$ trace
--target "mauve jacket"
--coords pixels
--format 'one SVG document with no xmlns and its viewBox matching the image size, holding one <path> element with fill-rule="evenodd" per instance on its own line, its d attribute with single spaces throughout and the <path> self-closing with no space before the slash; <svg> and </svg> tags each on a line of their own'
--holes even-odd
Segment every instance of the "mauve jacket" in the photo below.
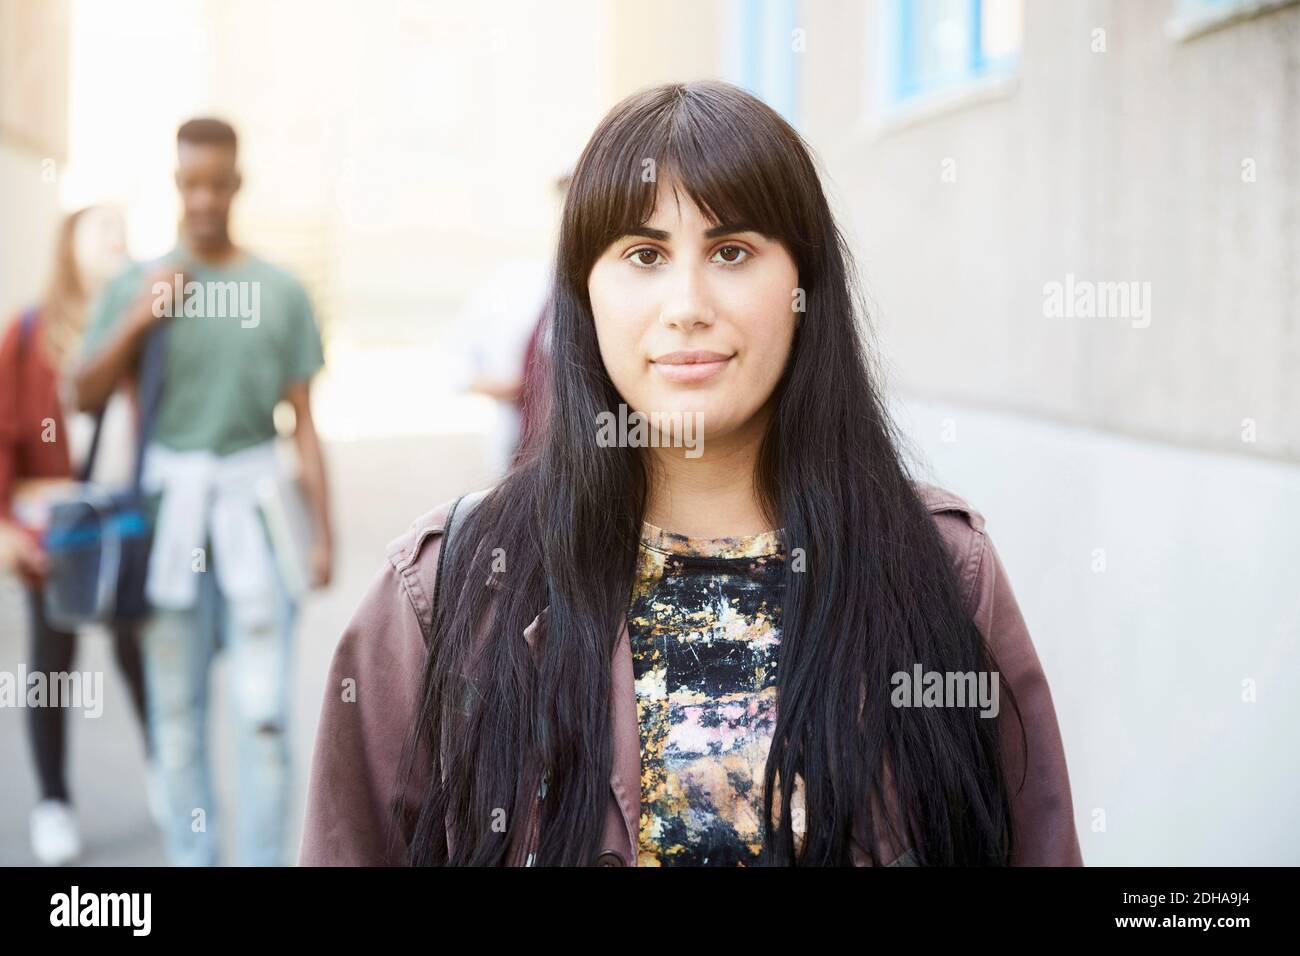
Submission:
<svg viewBox="0 0 1300 956">
<path fill-rule="evenodd" d="M 417 766 L 412 782 L 399 794 L 397 774 L 403 743 L 416 715 L 436 568 L 450 500 L 416 520 L 408 531 L 389 544 L 387 557 L 336 647 L 329 672 L 313 755 L 299 865 L 401 865 L 410 834 L 394 832 L 389 823 L 396 800 L 413 813 L 430 776 L 427 759 Z M 1065 757 L 1049 687 L 1000 559 L 978 513 L 958 497 L 938 487 L 917 482 L 916 487 L 949 550 L 960 587 L 977 627 L 989 642 L 999 665 L 1000 681 L 1012 687 L 1021 710 L 1027 739 L 1028 765 L 1022 788 L 1015 792 L 1025 767 L 1013 708 L 1001 707 L 1002 755 L 1013 797 L 1014 865 L 1082 865 Z M 630 646 L 624 618 L 613 658 L 611 714 L 614 755 L 601 852 L 592 863 L 609 866 L 636 865 L 640 809 L 640 741 Z M 528 782 L 533 799 L 523 829 L 528 839 L 511 838 L 510 865 L 531 865 L 537 831 L 537 810 L 546 793 L 539 777 Z M 883 840 L 889 865 L 915 865 L 911 850 Z M 545 626 L 548 609 L 542 610 L 521 636 L 531 644 Z M 862 830 L 855 837 L 854 863 L 872 865 Z"/>
</svg>

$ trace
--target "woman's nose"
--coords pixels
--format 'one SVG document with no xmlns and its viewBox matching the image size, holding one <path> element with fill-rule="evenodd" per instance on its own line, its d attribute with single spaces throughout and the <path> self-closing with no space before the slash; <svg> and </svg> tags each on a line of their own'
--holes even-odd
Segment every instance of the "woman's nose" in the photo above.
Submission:
<svg viewBox="0 0 1300 956">
<path fill-rule="evenodd" d="M 715 320 L 714 311 L 709 297 L 705 278 L 701 269 L 697 267 L 679 267 L 672 277 L 669 288 L 665 290 L 667 296 L 660 313 L 659 322 L 666 327 L 686 331 L 711 325 Z"/>
</svg>

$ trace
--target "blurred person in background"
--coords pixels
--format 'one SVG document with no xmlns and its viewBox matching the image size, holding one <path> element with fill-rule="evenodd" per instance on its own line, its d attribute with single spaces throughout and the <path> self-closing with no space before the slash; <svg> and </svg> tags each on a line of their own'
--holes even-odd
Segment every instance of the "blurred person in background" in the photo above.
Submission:
<svg viewBox="0 0 1300 956">
<path fill-rule="evenodd" d="M 517 408 L 519 419 L 518 437 L 511 464 L 517 463 L 538 433 L 541 423 L 547 415 L 546 384 L 550 360 L 550 339 L 551 297 L 549 293 L 541 313 L 538 317 L 525 349 Z M 572 177 L 572 170 L 565 170 L 556 180 L 556 193 L 561 207 Z"/>
<path fill-rule="evenodd" d="M 521 406 L 523 393 L 525 356 L 529 341 L 543 311 L 549 283 L 549 271 L 544 263 L 520 258 L 499 266 L 471 296 L 458 316 L 457 327 L 465 340 L 463 370 L 466 380 L 463 390 L 493 399 L 497 413 L 489 440 L 489 463 L 495 475 L 505 474 L 514 456 L 522 434 Z"/>
<path fill-rule="evenodd" d="M 491 464 L 496 475 L 504 474 L 525 445 L 538 400 L 548 301 L 551 282 L 552 262 L 519 258 L 501 265 L 469 299 L 457 319 L 458 330 L 464 341 L 464 390 L 494 399 L 499 414 L 491 439 Z M 556 195 L 561 205 L 571 174 L 567 169 L 555 178 Z"/>
<path fill-rule="evenodd" d="M 549 328 L 550 304 L 549 299 L 534 328 L 525 350 L 523 370 L 518 406 L 520 424 L 518 441 L 513 455 L 512 466 L 518 462 L 536 438 L 542 421 L 547 414 L 546 395 L 546 380 L 549 369 Z"/>
<path fill-rule="evenodd" d="M 120 211 L 110 206 L 90 206 L 66 216 L 60 229 L 49 284 L 43 300 L 12 319 L 0 340 L 0 567 L 22 578 L 28 606 L 30 672 L 51 675 L 71 672 L 77 646 L 77 634 L 54 627 L 45 615 L 43 583 L 48 559 L 41 544 L 45 513 L 51 503 L 77 483 L 73 476 L 82 473 L 95 424 L 83 413 L 77 413 L 68 391 L 68 374 L 78 355 L 89 303 L 106 280 L 121 267 L 125 259 L 124 225 Z M 81 852 L 81 838 L 66 777 L 66 707 L 42 706 L 26 708 L 31 751 L 38 779 L 39 799 L 30 816 L 31 847 L 39 862 L 55 865 L 74 861 Z M 145 691 L 138 634 L 125 625 L 112 633 L 115 654 L 143 732 L 145 712 Z"/>
<path fill-rule="evenodd" d="M 178 162 L 175 180 L 184 209 L 177 246 L 156 263 L 128 268 L 109 282 L 92 313 L 76 385 L 80 407 L 97 409 L 137 365 L 143 342 L 161 322 L 166 335 L 162 398 L 145 458 L 144 488 L 161 496 L 145 591 L 155 611 L 142 628 L 149 720 L 168 810 L 163 832 L 168 857 L 176 865 L 215 865 L 218 860 L 218 816 L 208 748 L 209 678 L 217 651 L 228 650 L 239 765 L 238 861 L 249 866 L 286 863 L 286 828 L 290 807 L 289 697 L 293 638 L 299 595 L 289 584 L 285 560 L 302 567 L 302 578 L 317 588 L 330 583 L 332 537 L 324 459 L 311 414 L 310 381 L 324 363 L 321 339 L 307 291 L 293 275 L 232 242 L 229 225 L 232 202 L 241 185 L 236 132 L 222 120 L 201 117 L 182 124 L 177 133 Z M 272 412 L 282 400 L 292 406 L 300 485 L 312 529 L 301 553 L 287 559 L 263 526 L 257 489 L 284 485 Z M 163 309 L 169 286 L 184 290 Z"/>
</svg>

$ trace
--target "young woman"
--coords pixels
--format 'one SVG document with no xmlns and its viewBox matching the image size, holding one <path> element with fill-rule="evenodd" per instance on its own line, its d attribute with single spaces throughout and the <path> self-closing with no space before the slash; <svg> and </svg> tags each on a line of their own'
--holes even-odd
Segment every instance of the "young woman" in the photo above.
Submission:
<svg viewBox="0 0 1300 956">
<path fill-rule="evenodd" d="M 954 495 L 908 478 L 863 342 L 852 267 L 805 143 L 772 109 L 732 86 L 707 82 L 651 88 L 618 104 L 598 127 L 576 167 L 563 214 L 551 314 L 554 355 L 544 426 L 514 469 L 447 530 L 451 502 L 434 509 L 397 540 L 335 651 L 314 756 L 301 863 L 522 865 L 810 865 L 1081 864 L 1065 760 L 1047 683 L 982 516 Z M 988 707 L 907 683 L 930 672 L 1001 690 Z M 606 425 L 634 413 L 658 417 L 658 429 L 630 429 L 610 443 Z M 672 421 L 702 422 L 703 445 L 685 429 L 665 441 Z"/>
<path fill-rule="evenodd" d="M 61 225 L 48 291 L 40 304 L 13 318 L 0 338 L 0 569 L 17 574 L 25 586 L 29 611 L 30 655 L 27 667 L 33 673 L 64 673 L 72 670 L 77 635 L 57 629 L 46 619 L 42 586 L 46 560 L 41 544 L 41 516 L 45 506 L 72 482 L 88 449 L 91 423 L 64 413 L 75 406 L 64 387 L 77 358 L 88 305 L 99 287 L 123 263 L 125 251 L 123 222 L 113 207 L 94 206 L 70 214 Z M 38 778 L 40 798 L 30 817 L 32 852 L 42 864 L 69 863 L 79 855 L 81 842 L 65 774 L 66 712 L 62 706 L 27 707 L 31 749 Z M 125 629 L 114 635 L 114 649 L 138 717 L 143 720 L 144 694 L 142 663 L 134 632 Z"/>
</svg>

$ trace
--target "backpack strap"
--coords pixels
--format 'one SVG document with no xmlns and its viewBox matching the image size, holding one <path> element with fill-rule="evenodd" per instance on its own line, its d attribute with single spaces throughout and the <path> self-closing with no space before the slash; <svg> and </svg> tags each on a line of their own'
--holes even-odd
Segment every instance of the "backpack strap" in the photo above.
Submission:
<svg viewBox="0 0 1300 956">
<path fill-rule="evenodd" d="M 486 496 L 491 489 L 485 489 L 462 495 L 453 502 L 447 517 L 435 575 L 430 623 L 430 634 L 426 635 L 427 640 L 432 638 L 432 633 L 436 627 L 442 603 L 443 569 L 448 562 L 456 530 Z"/>
<path fill-rule="evenodd" d="M 33 306 L 22 312 L 19 322 L 18 352 L 20 361 L 24 360 L 34 329 L 38 316 L 38 309 Z"/>
</svg>

